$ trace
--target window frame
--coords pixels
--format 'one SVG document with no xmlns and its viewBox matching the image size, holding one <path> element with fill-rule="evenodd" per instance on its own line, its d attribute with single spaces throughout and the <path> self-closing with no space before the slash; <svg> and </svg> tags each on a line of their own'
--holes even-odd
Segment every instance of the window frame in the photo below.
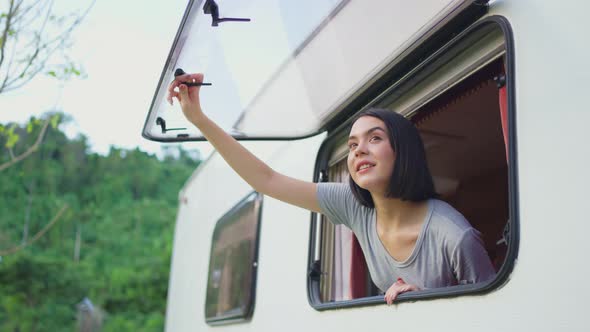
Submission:
<svg viewBox="0 0 590 332">
<path fill-rule="evenodd" d="M 212 233 L 211 246 L 209 257 L 209 266 L 207 278 L 207 284 L 205 289 L 208 289 L 210 274 L 211 276 L 211 255 L 216 243 L 213 238 L 220 227 L 230 222 L 237 213 L 241 212 L 243 208 L 249 204 L 253 204 L 254 212 L 254 218 L 256 221 L 256 225 L 254 249 L 252 260 L 250 263 L 252 267 L 251 274 L 250 296 L 244 310 L 237 313 L 208 317 L 207 314 L 207 292 L 205 292 L 205 299 L 204 314 L 206 323 L 213 326 L 246 322 L 252 319 L 255 306 L 256 291 L 258 268 L 258 260 L 261 224 L 262 218 L 263 195 L 255 190 L 249 193 L 219 218 Z"/>
<path fill-rule="evenodd" d="M 495 278 L 489 281 L 470 285 L 460 285 L 400 294 L 395 302 L 416 301 L 415 300 L 454 297 L 468 295 L 479 295 L 491 292 L 506 283 L 514 267 L 518 252 L 519 242 L 518 168 L 515 106 L 514 45 L 512 29 L 507 19 L 501 16 L 489 16 L 475 23 L 455 36 L 451 34 L 441 49 L 425 49 L 423 57 L 417 56 L 417 60 L 427 59 L 401 72 L 393 73 L 385 77 L 403 77 L 399 80 L 391 80 L 395 87 L 412 82 L 412 75 L 406 75 L 416 69 L 421 69 L 441 59 L 462 41 L 476 33 L 488 29 L 499 28 L 504 36 L 505 46 L 505 80 L 507 96 L 508 140 L 508 202 L 510 226 L 510 240 L 508 244 L 505 262 L 497 273 Z M 307 287 L 308 301 L 311 306 L 318 311 L 371 305 L 384 304 L 383 296 L 375 296 L 335 302 L 321 302 L 319 261 L 314 260 L 319 256 L 317 251 L 320 237 L 317 226 L 321 219 L 321 215 L 312 212 L 309 240 Z M 342 137 L 348 133 L 346 131 L 353 117 L 349 117 L 328 131 L 328 136 L 320 148 L 317 157 L 314 172 L 314 182 L 324 182 L 328 179 L 324 169 L 328 168 L 332 152 L 336 150 Z M 360 110 L 377 104 L 383 96 L 393 87 L 391 83 L 386 86 L 382 82 L 371 89 L 373 98 L 368 101 L 364 99 L 364 105 L 355 107 Z"/>
</svg>

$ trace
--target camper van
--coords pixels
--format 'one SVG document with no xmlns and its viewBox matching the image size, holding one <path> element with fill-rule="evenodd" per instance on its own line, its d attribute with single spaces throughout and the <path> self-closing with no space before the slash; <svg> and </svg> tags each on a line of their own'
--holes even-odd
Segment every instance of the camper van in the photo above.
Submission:
<svg viewBox="0 0 590 332">
<path fill-rule="evenodd" d="M 200 89 L 203 111 L 273 169 L 294 178 L 316 182 L 348 182 L 346 140 L 354 115 L 370 107 L 385 108 L 411 119 L 421 134 L 438 195 L 464 215 L 479 232 L 496 273 L 490 281 L 406 292 L 388 306 L 381 291 L 373 284 L 357 239 L 347 228 L 333 224 L 325 217 L 257 193 L 214 152 L 194 172 L 180 192 L 173 248 L 165 323 L 167 332 L 201 331 L 590 331 L 590 324 L 584 317 L 586 299 L 590 297 L 586 254 L 590 252 L 588 198 L 590 157 L 587 96 L 590 92 L 588 2 L 544 0 L 298 0 L 190 0 L 160 77 L 142 134 L 147 139 L 163 142 L 203 141 L 201 133 L 185 119 L 179 106 L 166 103 L 167 88 L 179 70 L 204 73 L 207 84 Z"/>
</svg>

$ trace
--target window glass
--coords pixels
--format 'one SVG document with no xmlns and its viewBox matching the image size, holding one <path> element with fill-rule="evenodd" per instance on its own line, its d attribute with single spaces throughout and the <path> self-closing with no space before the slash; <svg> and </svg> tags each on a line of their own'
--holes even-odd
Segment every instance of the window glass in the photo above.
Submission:
<svg viewBox="0 0 590 332">
<path fill-rule="evenodd" d="M 215 323 L 248 319 L 252 315 L 254 303 L 257 265 L 258 238 L 260 223 L 260 212 L 262 196 L 258 193 L 252 193 L 233 208 L 218 221 L 213 234 L 208 276 L 205 315 L 208 323 Z"/>
</svg>

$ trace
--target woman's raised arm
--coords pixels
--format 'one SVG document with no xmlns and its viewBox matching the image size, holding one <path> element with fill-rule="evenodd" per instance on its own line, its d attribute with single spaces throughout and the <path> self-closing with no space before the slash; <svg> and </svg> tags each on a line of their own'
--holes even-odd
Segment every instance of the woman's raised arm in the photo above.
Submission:
<svg viewBox="0 0 590 332">
<path fill-rule="evenodd" d="M 286 176 L 275 171 L 245 148 L 205 115 L 202 111 L 199 98 L 200 86 L 187 87 L 184 82 L 198 83 L 203 82 L 203 74 L 186 74 L 178 76 L 170 85 L 168 92 L 168 101 L 172 104 L 174 97 L 178 100 L 186 118 L 198 128 L 204 136 L 215 148 L 218 152 L 235 171 L 258 192 L 280 200 L 319 213 L 319 205 L 316 194 L 316 184 L 311 182 L 303 181 Z"/>
</svg>

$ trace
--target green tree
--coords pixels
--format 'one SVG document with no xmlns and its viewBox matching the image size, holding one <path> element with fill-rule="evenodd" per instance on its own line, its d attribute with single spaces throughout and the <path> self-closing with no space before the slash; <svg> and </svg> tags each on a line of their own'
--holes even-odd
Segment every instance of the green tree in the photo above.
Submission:
<svg viewBox="0 0 590 332">
<path fill-rule="evenodd" d="M 53 0 L 6 0 L 0 7 L 0 94 L 22 87 L 39 74 L 44 72 L 48 75 L 63 81 L 67 80 L 74 76 L 81 76 L 81 71 L 67 54 L 71 44 L 71 34 L 80 23 L 94 4 L 94 0 L 84 8 L 61 12 L 55 8 Z M 16 124 L 0 125 L 0 138 L 4 138 L 5 154 L 0 154 L 0 172 L 28 158 L 39 149 L 50 126 L 55 129 L 60 119 L 58 114 L 47 114 L 41 119 L 33 117 L 26 125 L 26 132 L 29 139 L 27 148 L 21 149 L 14 149 L 25 131 L 17 128 Z M 27 200 L 23 230 L 22 245 L 15 249 L 26 246 L 28 242 L 31 216 L 31 209 L 38 181 L 34 176 L 23 181 L 22 185 L 26 192 Z M 35 136 L 30 135 L 33 131 L 37 132 Z"/>
<path fill-rule="evenodd" d="M 177 195 L 180 188 L 199 162 L 191 158 L 187 151 L 182 150 L 161 160 L 137 149 L 130 150 L 114 148 L 106 156 L 90 153 L 86 137 L 67 138 L 60 130 L 60 123 L 67 121 L 67 117 L 60 114 L 60 121 L 55 129 L 50 126 L 37 153 L 33 154 L 16 167 L 7 168 L 0 176 L 0 210 L 9 212 L 0 214 L 0 250 L 21 246 L 28 206 L 29 245 L 20 250 L 3 256 L 0 263 L 0 331 L 73 331 L 76 327 L 76 305 L 85 297 L 91 299 L 95 306 L 103 308 L 106 314 L 102 331 L 159 331 L 163 329 L 174 223 L 177 206 Z M 17 153 L 25 149 L 38 135 L 38 126 L 28 133 L 26 125 L 15 125 L 15 131 L 22 136 L 14 148 Z M 59 221 L 53 222 L 54 215 L 65 203 L 70 207 L 60 215 Z M 0 144 L 5 144 L 6 138 L 0 137 Z M 10 157 L 0 155 L 0 162 Z"/>
</svg>

